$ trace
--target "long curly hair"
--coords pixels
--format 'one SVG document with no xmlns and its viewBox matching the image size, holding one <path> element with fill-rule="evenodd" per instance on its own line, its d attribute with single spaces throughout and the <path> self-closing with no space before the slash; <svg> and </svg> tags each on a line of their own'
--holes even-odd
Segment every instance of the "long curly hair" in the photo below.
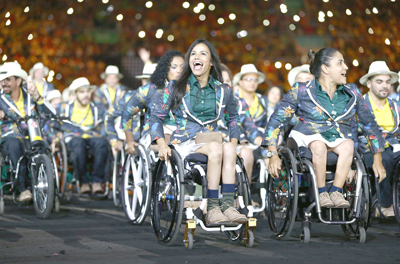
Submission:
<svg viewBox="0 0 400 264">
<path fill-rule="evenodd" d="M 170 81 L 172 80 L 168 80 L 168 74 L 170 69 L 171 63 L 174 57 L 180 57 L 184 59 L 184 54 L 177 50 L 169 50 L 161 57 L 157 64 L 157 66 L 154 72 L 151 76 L 150 78 L 150 82 L 156 85 L 157 88 L 164 88 L 166 82 Z"/>
</svg>

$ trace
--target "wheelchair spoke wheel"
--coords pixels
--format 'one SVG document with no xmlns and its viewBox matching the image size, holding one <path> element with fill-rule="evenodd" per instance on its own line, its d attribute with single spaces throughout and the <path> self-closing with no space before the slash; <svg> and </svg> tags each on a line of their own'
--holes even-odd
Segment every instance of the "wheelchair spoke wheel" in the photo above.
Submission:
<svg viewBox="0 0 400 264">
<path fill-rule="evenodd" d="M 35 159 L 35 165 L 31 165 L 33 169 L 32 178 L 33 200 L 35 211 L 39 218 L 47 218 L 50 214 L 53 207 L 54 195 L 54 177 L 55 177 L 52 164 L 50 159 L 47 155 L 41 154 Z"/>
<path fill-rule="evenodd" d="M 345 219 L 343 220 L 349 221 L 355 217 L 356 221 L 351 224 L 342 225 L 342 229 L 346 236 L 350 239 L 355 239 L 359 241 L 364 240 L 365 242 L 366 232 L 368 227 L 371 220 L 371 195 L 369 183 L 369 178 L 366 176 L 362 176 L 362 183 L 360 191 L 360 196 L 358 200 L 359 204 L 356 204 L 358 199 L 355 199 L 356 185 L 357 178 L 355 176 L 351 183 L 345 183 L 343 190 L 348 197 L 347 198 L 350 204 L 350 208 L 345 210 Z M 354 212 L 355 207 L 359 212 L 356 216 Z"/>
<path fill-rule="evenodd" d="M 59 193 L 60 201 L 64 196 L 65 194 L 68 190 L 69 185 L 67 181 L 68 164 L 67 157 L 67 150 L 64 142 L 60 141 L 57 145 L 57 150 L 54 154 L 55 166 L 57 170 L 58 174 L 59 182 Z"/>
<path fill-rule="evenodd" d="M 174 150 L 172 150 L 172 155 L 167 163 L 161 160 L 157 163 L 152 195 L 152 225 L 155 233 L 159 241 L 167 245 L 171 245 L 175 241 L 177 236 L 178 236 L 182 220 L 183 212 L 184 195 L 183 176 L 183 163 L 178 153 Z"/>
<path fill-rule="evenodd" d="M 279 149 L 279 155 L 282 161 L 281 168 L 280 177 L 275 179 L 271 177 L 268 178 L 267 184 L 268 188 L 267 193 L 267 197 L 266 214 L 270 228 L 275 236 L 279 239 L 284 239 L 289 237 L 294 225 L 297 211 L 298 199 L 298 182 L 296 162 L 290 150 L 284 147 Z"/>
<path fill-rule="evenodd" d="M 137 149 L 137 155 L 128 155 L 125 161 L 122 184 L 122 204 L 126 215 L 133 224 L 142 224 L 146 217 L 150 202 L 151 180 L 152 179 L 149 166 L 149 159 L 145 149 L 140 145 Z"/>
<path fill-rule="evenodd" d="M 116 157 L 114 161 L 113 169 L 112 188 L 112 194 L 114 205 L 118 207 L 119 206 L 121 205 L 121 191 L 123 164 L 122 157 L 123 159 L 123 150 L 119 151 L 121 152 L 118 152 Z"/>
<path fill-rule="evenodd" d="M 396 219 L 398 224 L 400 224 L 400 174 L 398 173 L 397 172 L 394 176 L 394 179 L 392 187 L 393 189 L 393 205 L 395 216 Z"/>
</svg>

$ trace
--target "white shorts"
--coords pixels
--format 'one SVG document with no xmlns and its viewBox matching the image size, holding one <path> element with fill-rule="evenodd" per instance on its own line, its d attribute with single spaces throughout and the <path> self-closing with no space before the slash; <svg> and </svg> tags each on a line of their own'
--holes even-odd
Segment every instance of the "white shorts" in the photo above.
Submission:
<svg viewBox="0 0 400 264">
<path fill-rule="evenodd" d="M 292 130 L 289 136 L 289 137 L 294 139 L 299 147 L 307 147 L 308 149 L 309 144 L 314 141 L 320 141 L 326 144 L 328 147 L 333 148 L 337 147 L 339 145 L 343 142 L 351 139 L 341 138 L 337 138 L 334 142 L 330 142 L 323 138 L 321 134 L 307 135 L 295 130 Z"/>
<path fill-rule="evenodd" d="M 183 159 L 190 154 L 195 153 L 196 150 L 203 146 L 207 144 L 208 143 L 201 143 L 197 144 L 195 143 L 195 139 L 191 139 L 182 143 L 173 145 L 176 150 L 180 155 L 182 159 Z"/>
</svg>

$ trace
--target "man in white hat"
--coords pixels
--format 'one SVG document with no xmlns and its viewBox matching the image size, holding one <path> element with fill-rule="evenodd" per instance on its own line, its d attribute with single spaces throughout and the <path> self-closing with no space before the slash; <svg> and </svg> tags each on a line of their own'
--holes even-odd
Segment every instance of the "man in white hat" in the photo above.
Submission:
<svg viewBox="0 0 400 264">
<path fill-rule="evenodd" d="M 124 85 L 120 84 L 120 80 L 124 77 L 119 71 L 119 67 L 112 65 L 106 67 L 106 71 L 99 76 L 103 79 L 104 83 L 96 90 L 94 94 L 93 101 L 100 110 L 105 114 L 107 110 L 111 107 L 115 108 L 115 106 L 122 97 L 124 93 L 127 89 Z"/>
<path fill-rule="evenodd" d="M 109 148 L 107 139 L 100 135 L 103 124 L 103 115 L 99 110 L 94 103 L 90 101 L 91 94 L 97 87 L 90 84 L 87 78 L 81 77 L 74 80 L 69 87 L 70 91 L 76 94 L 76 99 L 60 106 L 58 109 L 58 114 L 69 118 L 69 121 L 64 121 L 60 132 L 64 132 L 64 139 L 75 169 L 82 185 L 80 189 L 81 194 L 87 194 L 91 192 L 94 194 L 102 194 L 104 191 L 102 184 L 105 178 L 105 174 L 107 170 L 106 165 L 109 158 Z M 91 186 L 87 174 L 87 162 L 89 154 L 94 158 L 91 172 L 92 184 Z"/>
<path fill-rule="evenodd" d="M 305 65 L 298 66 L 291 69 L 288 74 L 288 81 L 290 86 L 292 87 L 295 83 L 300 82 L 306 82 L 310 81 L 314 79 L 314 77 L 310 72 L 310 66 L 307 64 L 303 64 Z"/>
<path fill-rule="evenodd" d="M 35 85 L 40 95 L 46 98 L 48 93 L 49 92 L 55 89 L 53 84 L 50 82 L 46 82 L 45 78 L 49 73 L 49 68 L 45 66 L 42 62 L 38 62 L 30 69 L 29 73 L 32 77 L 33 78 L 33 82 Z"/>
<path fill-rule="evenodd" d="M 59 90 L 53 90 L 47 93 L 46 100 L 55 108 L 56 108 L 61 104 L 62 100 L 62 96 Z"/>
<path fill-rule="evenodd" d="M 18 129 L 17 125 L 12 119 L 24 118 L 28 113 L 29 105 L 31 108 L 31 115 L 38 116 L 38 114 L 56 114 L 55 110 L 38 92 L 30 77 L 28 78 L 27 74 L 17 62 L 7 62 L 1 67 L 0 74 L 0 81 L 3 88 L 3 92 L 0 97 L 0 118 L 2 121 L 0 127 L 1 138 L 0 141 L 1 151 L 4 157 L 8 155 L 15 169 L 17 165 L 18 161 L 24 153 L 25 149 L 23 141 L 25 138 Z M 21 193 L 19 197 L 19 202 L 29 202 L 32 198 L 32 194 L 30 190 L 29 178 L 27 174 L 27 168 L 26 159 L 22 159 L 19 165 L 18 186 Z M 6 114 L 8 118 L 3 120 Z"/>
<path fill-rule="evenodd" d="M 151 76 L 154 72 L 157 66 L 157 64 L 153 63 L 146 63 L 144 66 L 143 70 L 142 75 L 140 75 L 136 76 L 136 79 L 141 79 L 142 83 L 142 86 L 146 85 L 148 83 Z"/>
<path fill-rule="evenodd" d="M 369 92 L 364 97 L 369 109 L 374 116 L 377 123 L 380 127 L 383 135 L 386 141 L 385 150 L 382 154 L 382 162 L 386 170 L 387 177 L 380 183 L 381 207 L 382 214 L 386 217 L 390 217 L 394 216 L 394 212 L 392 202 L 392 197 L 390 184 L 396 167 L 400 160 L 400 143 L 397 137 L 400 135 L 399 126 L 399 122 L 400 108 L 398 102 L 392 99 L 388 98 L 391 84 L 396 83 L 399 78 L 397 73 L 390 71 L 388 67 L 384 61 L 374 61 L 370 66 L 367 74 L 360 78 L 360 83 L 369 88 Z M 369 145 L 375 143 L 362 136 L 359 136 L 359 148 L 363 155 L 366 164 L 370 169 L 373 164 L 373 155 L 369 150 Z"/>
</svg>

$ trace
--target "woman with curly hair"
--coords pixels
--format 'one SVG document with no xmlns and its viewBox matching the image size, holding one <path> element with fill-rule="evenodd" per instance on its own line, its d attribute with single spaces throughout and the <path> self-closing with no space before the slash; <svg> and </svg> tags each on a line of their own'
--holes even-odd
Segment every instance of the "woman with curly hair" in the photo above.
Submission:
<svg viewBox="0 0 400 264">
<path fill-rule="evenodd" d="M 126 153 L 131 154 L 136 153 L 135 148 L 138 144 L 134 140 L 132 128 L 136 126 L 132 126 L 134 119 L 132 118 L 143 110 L 146 110 L 146 122 L 143 131 L 143 135 L 138 136 L 143 137 L 148 134 L 149 130 L 148 120 L 151 112 L 162 93 L 164 87 L 168 85 L 170 81 L 178 79 L 178 78 L 182 71 L 184 60 L 184 55 L 180 52 L 176 50 L 171 50 L 161 57 L 154 72 L 150 78 L 150 82 L 134 91 L 128 102 L 125 105 L 122 112 L 122 118 L 121 123 L 126 136 Z M 170 135 L 175 128 L 175 123 L 172 116 L 168 115 L 170 117 L 165 119 L 164 125 L 165 133 Z"/>
</svg>

